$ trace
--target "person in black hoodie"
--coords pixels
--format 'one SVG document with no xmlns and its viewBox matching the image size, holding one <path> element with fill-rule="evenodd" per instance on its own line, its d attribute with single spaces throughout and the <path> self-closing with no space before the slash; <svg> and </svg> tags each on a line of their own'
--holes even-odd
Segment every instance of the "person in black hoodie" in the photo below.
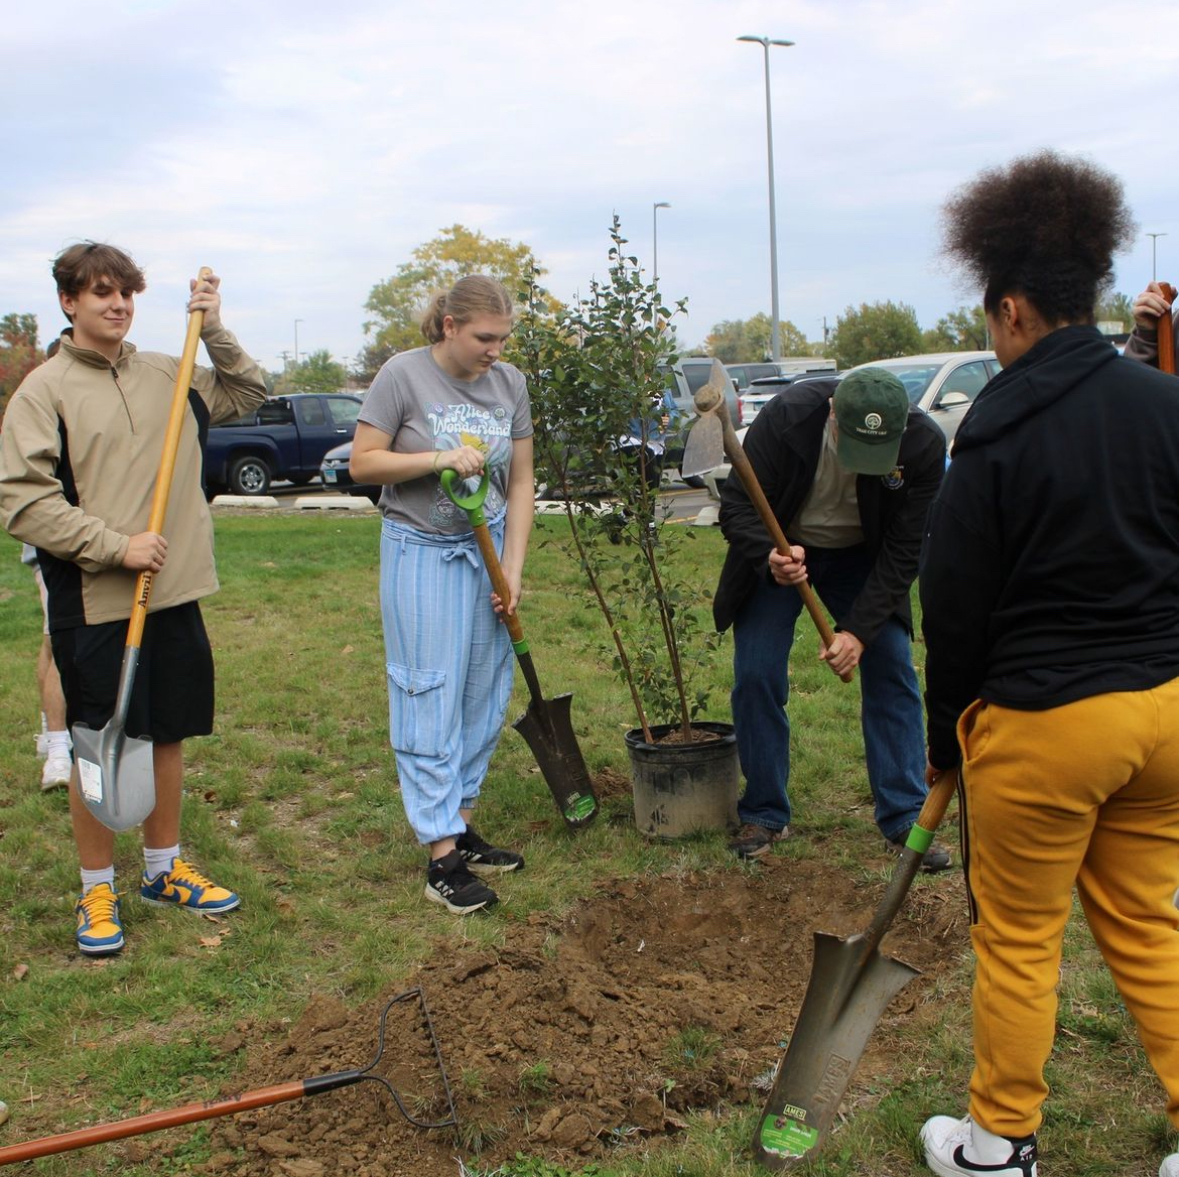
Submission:
<svg viewBox="0 0 1179 1177">
<path fill-rule="evenodd" d="M 1167 1116 L 1179 1128 L 1179 918 L 1172 901 L 1179 875 L 1179 380 L 1119 355 L 1094 327 L 1094 307 L 1133 228 L 1118 180 L 1092 164 L 1044 151 L 982 174 L 948 200 L 945 212 L 947 249 L 983 285 L 985 314 L 1002 370 L 979 395 L 957 433 L 952 464 L 930 515 L 919 580 L 926 651 L 929 781 L 946 771 L 960 771 L 963 855 L 975 952 L 974 1067 L 967 1118 L 933 1117 L 921 1130 L 927 1161 L 935 1173 L 1035 1177 L 1046 1064 L 1053 1042 L 1062 938 L 1076 887 L 1085 915 L 1167 1094 Z M 1161 1177 L 1179 1177 L 1179 1153 L 1163 1161 Z"/>
<path fill-rule="evenodd" d="M 849 373 L 841 382 L 822 377 L 790 384 L 759 413 L 744 442 L 745 453 L 792 548 L 789 556 L 778 553 L 738 478 L 728 478 L 722 493 L 720 522 L 729 547 L 713 605 L 717 630 L 734 629 L 733 718 L 745 788 L 737 807 L 741 827 L 729 848 L 741 858 L 758 858 L 789 833 L 791 810 L 788 795 L 790 727 L 786 711 L 789 656 L 802 601 L 795 585 L 808 579 L 837 620 L 836 640 L 821 656 L 838 676 L 860 667 L 867 775 L 875 804 L 875 819 L 889 850 L 900 851 L 925 799 L 922 697 L 911 660 L 910 590 L 916 573 L 926 514 L 944 473 L 946 445 L 942 432 L 923 411 L 912 406 L 902 382 L 882 368 L 864 368 Z M 924 853 L 923 870 L 943 870 L 951 864 L 949 854 L 935 843 Z"/>
</svg>

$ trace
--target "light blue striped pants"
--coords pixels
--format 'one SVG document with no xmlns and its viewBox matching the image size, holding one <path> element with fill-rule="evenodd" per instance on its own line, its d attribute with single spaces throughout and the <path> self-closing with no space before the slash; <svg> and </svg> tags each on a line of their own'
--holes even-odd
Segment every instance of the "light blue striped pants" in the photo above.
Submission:
<svg viewBox="0 0 1179 1177">
<path fill-rule="evenodd" d="M 473 807 L 504 724 L 513 682 L 512 652 L 506 626 L 499 621 L 490 603 L 491 584 L 472 534 L 449 536 L 431 535 L 386 519 L 382 526 L 380 588 L 389 696 L 390 732 L 407 820 L 423 846 L 466 830 L 458 810 Z M 504 517 L 488 522 L 497 552 L 503 551 Z"/>
</svg>

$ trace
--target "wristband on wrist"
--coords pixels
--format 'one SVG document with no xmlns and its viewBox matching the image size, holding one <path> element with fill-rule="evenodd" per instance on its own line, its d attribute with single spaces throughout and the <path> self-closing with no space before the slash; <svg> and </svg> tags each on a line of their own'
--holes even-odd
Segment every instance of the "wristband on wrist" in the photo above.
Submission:
<svg viewBox="0 0 1179 1177">
<path fill-rule="evenodd" d="M 438 462 L 441 455 L 441 451 L 435 451 L 433 463 L 433 472 L 437 474 L 439 470 Z"/>
</svg>

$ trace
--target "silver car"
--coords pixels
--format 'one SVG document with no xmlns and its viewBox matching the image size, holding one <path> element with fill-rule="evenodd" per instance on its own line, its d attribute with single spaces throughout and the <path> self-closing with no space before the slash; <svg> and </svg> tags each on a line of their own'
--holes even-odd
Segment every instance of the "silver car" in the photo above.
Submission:
<svg viewBox="0 0 1179 1177">
<path fill-rule="evenodd" d="M 980 391 L 1001 369 L 993 351 L 967 351 L 929 354 L 886 359 L 859 365 L 850 372 L 869 367 L 885 369 L 899 378 L 906 388 L 911 403 L 923 408 L 941 428 L 948 442 L 952 441 L 963 417 Z"/>
</svg>

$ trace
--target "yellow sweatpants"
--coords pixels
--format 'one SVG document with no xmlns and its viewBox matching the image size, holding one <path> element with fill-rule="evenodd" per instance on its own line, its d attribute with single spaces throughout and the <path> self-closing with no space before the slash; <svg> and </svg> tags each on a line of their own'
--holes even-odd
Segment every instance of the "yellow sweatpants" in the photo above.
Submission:
<svg viewBox="0 0 1179 1177">
<path fill-rule="evenodd" d="M 1179 883 L 1179 678 L 1152 690 L 1096 696 L 1045 711 L 1019 711 L 977 701 L 961 717 L 958 733 L 963 753 L 963 857 L 970 897 L 976 972 L 973 1001 L 975 1068 L 971 1083 L 970 1114 L 983 1128 L 1007 1136 L 1020 1137 L 1038 1130 L 1048 1089 L 1042 1074 L 1053 1043 L 1063 934 L 1075 884 L 1087 921 L 1167 1094 L 1167 1115 L 1179 1128 L 1179 915 L 1173 902 Z"/>
</svg>

